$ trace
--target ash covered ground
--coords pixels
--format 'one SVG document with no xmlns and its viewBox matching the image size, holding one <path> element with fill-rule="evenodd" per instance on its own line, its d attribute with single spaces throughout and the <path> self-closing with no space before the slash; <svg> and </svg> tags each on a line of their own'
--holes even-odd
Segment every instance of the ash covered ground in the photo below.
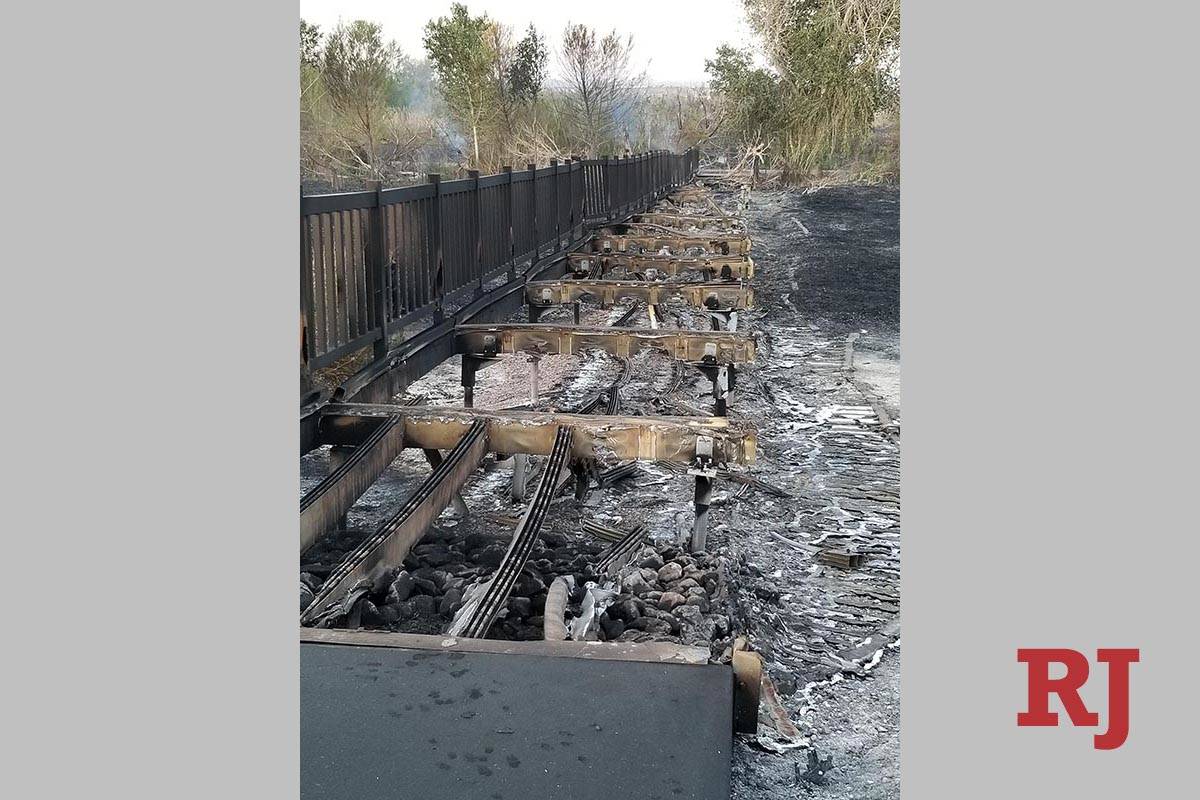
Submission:
<svg viewBox="0 0 1200 800">
<path fill-rule="evenodd" d="M 738 739 L 734 752 L 733 798 L 881 798 L 899 795 L 899 193 L 892 188 L 846 187 L 809 192 L 717 192 L 717 202 L 730 214 L 744 218 L 754 245 L 756 310 L 743 314 L 739 328 L 757 336 L 757 364 L 740 370 L 729 416 L 751 420 L 758 429 L 758 459 L 748 473 L 784 491 L 786 497 L 718 479 L 710 519 L 708 553 L 692 557 L 681 545 L 692 528 L 692 478 L 654 464 L 641 464 L 637 474 L 575 502 L 569 489 L 559 498 L 505 612 L 488 635 L 495 638 L 541 638 L 546 587 L 556 575 L 573 575 L 581 587 L 607 543 L 581 532 L 587 519 L 621 530 L 644 524 L 649 540 L 623 572 L 624 593 L 602 618 L 595 637 L 628 641 L 665 640 L 710 647 L 716 657 L 740 634 L 762 655 L 785 714 L 798 726 L 805 746 L 783 745 L 764 733 L 759 740 Z M 509 498 L 510 468 L 489 460 L 462 493 L 472 513 L 459 521 L 448 509 L 398 572 L 379 585 L 362 617 L 363 626 L 432 633 L 445 630 L 469 583 L 490 573 L 503 553 L 523 505 Z M 643 353 L 626 363 L 598 352 L 581 357 L 546 356 L 539 361 L 539 397 L 530 402 L 530 362 L 523 356 L 508 356 L 479 373 L 475 407 L 571 411 L 618 380 L 621 415 L 709 415 L 712 386 L 696 372 L 659 354 Z M 302 565 L 302 605 L 338 561 L 389 516 L 430 472 L 421 451 L 407 450 L 349 512 L 346 526 L 305 553 Z M 458 359 L 450 359 L 407 390 L 432 405 L 461 405 Z M 302 492 L 314 486 L 330 469 L 324 448 L 302 458 Z M 664 325 L 705 329 L 706 316 L 672 306 Z M 861 554 L 865 562 L 848 571 L 820 560 L 826 549 Z M 626 309 L 585 309 L 583 325 L 613 323 Z M 649 327 L 644 306 L 630 324 Z M 571 322 L 566 309 L 541 320 Z"/>
</svg>

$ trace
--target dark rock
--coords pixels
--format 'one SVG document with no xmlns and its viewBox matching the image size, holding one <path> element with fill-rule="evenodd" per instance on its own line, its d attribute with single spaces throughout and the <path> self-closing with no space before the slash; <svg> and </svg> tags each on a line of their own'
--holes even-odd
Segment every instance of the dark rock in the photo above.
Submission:
<svg viewBox="0 0 1200 800">
<path fill-rule="evenodd" d="M 302 581 L 300 588 L 300 611 L 303 612 L 312 602 L 315 596 L 313 591 L 306 585 Z"/>
<path fill-rule="evenodd" d="M 474 562 L 481 565 L 493 568 L 498 567 L 502 561 L 507 551 L 507 546 L 502 543 L 494 543 L 477 551 L 472 552 L 471 557 Z"/>
<path fill-rule="evenodd" d="M 621 619 L 614 619 L 605 614 L 600 617 L 600 627 L 604 634 L 605 640 L 612 641 L 621 635 L 624 631 L 625 627 Z"/>
<path fill-rule="evenodd" d="M 623 579 L 624 588 L 636 595 L 641 596 L 652 590 L 651 587 L 643 577 L 640 572 L 632 572 L 629 576 Z"/>
<path fill-rule="evenodd" d="M 638 562 L 638 566 L 655 570 L 656 571 L 664 566 L 664 559 L 657 553 L 652 553 L 652 554 L 642 559 Z"/>
<path fill-rule="evenodd" d="M 462 602 L 462 591 L 452 588 L 443 595 L 438 605 L 438 613 L 445 617 L 452 617 L 455 611 L 457 611 Z"/>
<path fill-rule="evenodd" d="M 437 600 L 433 597 L 429 595 L 420 595 L 412 599 L 413 608 L 417 616 L 426 617 L 432 617 L 436 615 L 438 611 L 437 606 Z"/>
<path fill-rule="evenodd" d="M 697 605 L 685 604 L 677 607 L 673 612 L 682 620 L 694 624 L 699 623 L 703 617 L 702 613 Z"/>
<path fill-rule="evenodd" d="M 370 593 L 373 597 L 381 599 L 388 593 L 391 584 L 400 572 L 400 568 L 390 568 L 386 569 L 378 569 L 373 571 L 372 576 L 373 581 Z"/>
<path fill-rule="evenodd" d="M 440 593 L 437 585 L 432 579 L 417 577 L 412 578 L 415 591 L 419 592 L 425 595 L 435 595 Z"/>
<path fill-rule="evenodd" d="M 682 567 L 676 563 L 672 562 L 666 564 L 657 571 L 657 579 L 664 584 L 668 584 L 678 580 L 682 577 Z"/>
<path fill-rule="evenodd" d="M 412 595 L 415 585 L 410 574 L 405 571 L 401 571 L 394 580 L 389 590 L 387 597 L 387 603 L 392 604 L 402 602 L 406 600 Z"/>
<path fill-rule="evenodd" d="M 360 620 L 363 626 L 368 627 L 385 625 L 385 620 L 375 604 L 368 599 L 361 600 Z"/>
<path fill-rule="evenodd" d="M 559 548 L 566 547 L 570 542 L 569 537 L 559 532 L 542 530 L 540 537 L 548 548 Z"/>
<path fill-rule="evenodd" d="M 401 617 L 401 611 L 400 604 L 386 605 L 378 607 L 379 613 L 385 625 L 391 625 L 400 621 Z"/>
<path fill-rule="evenodd" d="M 683 579 L 672 583 L 666 587 L 669 591 L 677 592 L 681 594 L 686 594 L 690 589 L 699 588 L 699 584 L 693 578 L 683 578 Z"/>
<path fill-rule="evenodd" d="M 677 592 L 665 592 L 658 601 L 658 607 L 660 610 L 669 611 L 685 603 L 685 597 Z"/>
<path fill-rule="evenodd" d="M 307 586 L 314 594 L 319 591 L 324 582 L 321 579 L 311 573 L 305 572 L 301 572 L 300 577 L 301 583 Z"/>
<path fill-rule="evenodd" d="M 447 550 L 428 553 L 422 556 L 422 560 L 427 564 L 434 566 L 442 566 L 449 563 L 455 559 L 454 555 Z"/>
<path fill-rule="evenodd" d="M 607 614 L 613 618 L 627 623 L 631 622 L 641 616 L 636 603 L 631 599 L 619 600 L 607 609 Z"/>
<path fill-rule="evenodd" d="M 710 603 L 707 595 L 698 589 L 694 589 L 687 594 L 685 600 L 686 605 L 697 607 L 700 612 L 707 613 L 710 609 Z"/>
<path fill-rule="evenodd" d="M 464 546 L 466 551 L 471 552 L 482 549 L 497 543 L 496 537 L 482 533 L 473 533 L 464 538 Z"/>
<path fill-rule="evenodd" d="M 664 620 L 653 617 L 641 617 L 630 623 L 629 627 L 643 632 L 650 633 L 667 635 L 671 633 L 671 625 Z"/>
<path fill-rule="evenodd" d="M 513 590 L 514 594 L 527 597 L 546 591 L 546 585 L 540 575 L 533 574 L 528 568 L 519 575 Z"/>
<path fill-rule="evenodd" d="M 510 597 L 508 601 L 508 607 L 510 615 L 524 619 L 532 616 L 532 603 L 528 597 Z"/>
</svg>

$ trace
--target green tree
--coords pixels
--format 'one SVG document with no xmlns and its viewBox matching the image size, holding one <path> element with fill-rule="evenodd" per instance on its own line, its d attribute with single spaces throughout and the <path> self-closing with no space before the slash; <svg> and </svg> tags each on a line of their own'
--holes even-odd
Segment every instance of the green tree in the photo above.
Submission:
<svg viewBox="0 0 1200 800">
<path fill-rule="evenodd" d="M 321 55 L 321 79 L 329 107 L 337 117 L 338 127 L 352 133 L 352 141 L 344 141 L 344 155 L 366 171 L 369 177 L 382 178 L 382 157 L 380 149 L 389 114 L 388 98 L 399 57 L 399 50 L 393 42 L 384 42 L 380 25 L 360 20 L 338 26 L 328 37 Z"/>
<path fill-rule="evenodd" d="M 896 106 L 895 71 L 899 52 L 900 0 L 744 0 L 750 24 L 762 38 L 765 54 L 779 76 L 784 156 L 791 167 L 806 171 L 831 158 L 851 154 L 866 141 L 878 112 Z"/>
<path fill-rule="evenodd" d="M 486 15 L 472 17 L 465 5 L 455 2 L 449 15 L 427 22 L 423 42 L 437 80 L 438 89 L 452 117 L 470 137 L 474 165 L 479 166 L 481 162 L 480 141 L 498 109 L 496 86 L 493 70 L 493 50 L 487 43 L 492 24 Z"/>
<path fill-rule="evenodd" d="M 531 22 L 525 35 L 515 46 L 513 56 L 509 65 L 507 80 L 511 97 L 520 102 L 531 104 L 537 100 L 545 80 L 548 52 L 544 39 Z"/>
</svg>

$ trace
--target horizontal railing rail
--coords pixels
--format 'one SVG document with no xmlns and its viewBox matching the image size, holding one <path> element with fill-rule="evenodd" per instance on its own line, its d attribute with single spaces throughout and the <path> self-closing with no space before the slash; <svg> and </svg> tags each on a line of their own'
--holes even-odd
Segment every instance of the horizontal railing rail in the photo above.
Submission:
<svg viewBox="0 0 1200 800">
<path fill-rule="evenodd" d="M 364 348 L 372 348 L 372 362 L 387 356 L 389 337 L 426 318 L 437 324 L 443 319 L 448 299 L 482 297 L 489 282 L 505 274 L 510 281 L 542 260 L 562 254 L 582 238 L 588 226 L 620 218 L 644 208 L 656 198 L 692 180 L 699 167 L 698 151 L 693 149 L 681 154 L 659 151 L 627 156 L 557 162 L 539 169 L 533 164 L 484 177 L 472 170 L 465 179 L 445 181 L 433 173 L 426 184 L 386 189 L 374 181 L 368 191 L 300 196 L 302 371 L 320 369 Z"/>
</svg>

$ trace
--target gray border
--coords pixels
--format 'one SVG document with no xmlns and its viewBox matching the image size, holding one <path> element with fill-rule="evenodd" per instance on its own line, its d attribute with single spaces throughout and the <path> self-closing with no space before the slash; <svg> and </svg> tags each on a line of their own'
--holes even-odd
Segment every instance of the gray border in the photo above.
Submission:
<svg viewBox="0 0 1200 800">
<path fill-rule="evenodd" d="M 1189 631 L 1198 559 L 1193 512 L 1196 436 L 1190 413 L 1196 291 L 1194 242 L 1196 159 L 1177 157 L 1173 133 L 1185 134 L 1192 107 L 1194 6 L 1159 3 L 1120 8 L 1103 3 L 1020 3 L 1003 5 L 904 4 L 902 294 L 904 373 L 903 763 L 904 791 L 912 797 L 1157 797 L 1188 793 L 1194 770 L 1197 640 Z M 1025 675 L 1017 647 L 1073 646 L 1093 658 L 1097 647 L 1141 647 L 1141 662 L 1132 666 L 1130 737 L 1118 751 L 1094 751 L 1090 728 L 1016 728 L 1016 714 L 1025 708 Z M 1106 726 L 1105 669 L 1099 668 L 1083 694 Z"/>
<path fill-rule="evenodd" d="M 5 536 L 9 609 L 5 653 L 7 778 L 11 796 L 286 797 L 298 794 L 298 665 L 296 585 L 298 258 L 297 6 L 294 2 L 19 4 L 6 9 L 3 63 L 11 82 L 4 134 L 6 210 L 4 316 L 7 474 Z"/>
</svg>

